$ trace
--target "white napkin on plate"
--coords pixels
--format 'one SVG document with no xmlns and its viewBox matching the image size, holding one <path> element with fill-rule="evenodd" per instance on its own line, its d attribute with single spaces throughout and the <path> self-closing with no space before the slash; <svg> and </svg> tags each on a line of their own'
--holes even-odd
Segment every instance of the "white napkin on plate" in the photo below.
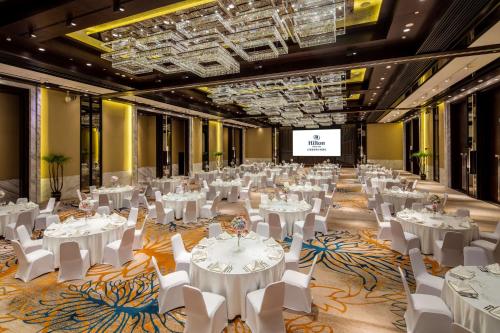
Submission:
<svg viewBox="0 0 500 333">
<path fill-rule="evenodd" d="M 488 271 L 496 275 L 500 275 L 500 265 L 499 263 L 495 263 L 487 266 L 485 267 L 489 270 Z"/>
<path fill-rule="evenodd" d="M 500 306 L 497 307 L 489 311 L 492 315 L 498 318 L 500 318 Z"/>
<path fill-rule="evenodd" d="M 196 262 L 198 261 L 202 261 L 206 259 L 207 258 L 207 254 L 206 251 L 201 250 L 197 250 L 192 253 L 192 260 Z"/>
<path fill-rule="evenodd" d="M 254 240 L 257 239 L 258 234 L 253 231 L 250 231 L 245 237 L 245 238 Z"/>
<path fill-rule="evenodd" d="M 474 277 L 475 275 L 475 273 L 464 268 L 466 267 L 463 266 L 458 266 L 450 270 L 450 275 L 456 278 L 461 279 L 470 279 Z"/>
<path fill-rule="evenodd" d="M 248 271 L 252 272 L 261 270 L 264 268 L 265 268 L 261 263 L 260 261 L 256 260 L 254 260 L 245 266 Z"/>
<path fill-rule="evenodd" d="M 223 263 L 221 263 L 217 261 L 217 262 L 214 263 L 208 266 L 208 270 L 215 272 L 219 272 L 220 273 L 227 269 L 228 265 Z"/>
<path fill-rule="evenodd" d="M 226 240 L 232 238 L 232 236 L 226 232 L 224 232 L 218 236 L 217 235 L 217 239 L 222 240 Z"/>
<path fill-rule="evenodd" d="M 449 281 L 449 283 L 454 290 L 458 292 L 461 296 L 476 298 L 478 297 L 478 293 L 472 288 L 468 282 L 462 281 Z"/>
<path fill-rule="evenodd" d="M 268 258 L 274 260 L 278 260 L 282 258 L 283 252 L 283 251 L 278 250 L 274 248 L 270 248 L 269 250 L 268 248 Z"/>
</svg>

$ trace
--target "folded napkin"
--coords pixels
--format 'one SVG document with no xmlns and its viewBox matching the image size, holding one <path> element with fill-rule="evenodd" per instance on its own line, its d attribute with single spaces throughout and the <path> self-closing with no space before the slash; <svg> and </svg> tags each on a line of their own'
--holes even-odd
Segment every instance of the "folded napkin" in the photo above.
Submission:
<svg viewBox="0 0 500 333">
<path fill-rule="evenodd" d="M 495 263 L 487 266 L 485 267 L 489 270 L 488 271 L 496 275 L 500 275 L 500 265 L 499 263 Z"/>
<path fill-rule="evenodd" d="M 258 260 L 255 260 L 244 266 L 245 269 L 250 272 L 258 271 L 264 269 L 265 267 L 262 262 Z"/>
<path fill-rule="evenodd" d="M 250 231 L 245 237 L 245 238 L 254 240 L 257 239 L 258 234 L 253 231 Z"/>
<path fill-rule="evenodd" d="M 276 260 L 278 260 L 282 258 L 283 253 L 284 252 L 273 248 L 270 248 L 267 253 L 269 259 Z"/>
<path fill-rule="evenodd" d="M 226 240 L 232 238 L 232 236 L 226 232 L 224 232 L 218 236 L 217 235 L 217 239 L 222 240 Z"/>
<path fill-rule="evenodd" d="M 458 292 L 461 296 L 467 297 L 476 298 L 478 297 L 478 293 L 470 286 L 470 284 L 464 281 L 459 281 L 457 282 L 453 281 L 449 281 L 449 283 L 454 290 Z"/>
<path fill-rule="evenodd" d="M 207 254 L 206 252 L 201 250 L 197 250 L 192 253 L 192 260 L 196 262 L 201 261 L 202 261 L 206 260 L 207 256 Z"/>
<path fill-rule="evenodd" d="M 275 239 L 271 237 L 267 239 L 263 242 L 269 247 L 282 247 L 274 240 Z"/>
<path fill-rule="evenodd" d="M 490 313 L 494 316 L 498 318 L 500 318 L 500 306 L 496 307 L 494 309 L 490 310 Z"/>
<path fill-rule="evenodd" d="M 450 270 L 450 275 L 454 277 L 462 280 L 465 279 L 470 279 L 474 277 L 475 275 L 475 273 L 464 268 L 466 267 L 463 266 L 458 266 Z"/>
<path fill-rule="evenodd" d="M 8 205 L 11 206 L 16 205 L 11 201 L 9 201 Z"/>
<path fill-rule="evenodd" d="M 207 269 L 213 272 L 217 272 L 221 273 L 225 271 L 228 267 L 228 265 L 223 263 L 217 262 L 215 262 L 207 267 Z"/>
</svg>

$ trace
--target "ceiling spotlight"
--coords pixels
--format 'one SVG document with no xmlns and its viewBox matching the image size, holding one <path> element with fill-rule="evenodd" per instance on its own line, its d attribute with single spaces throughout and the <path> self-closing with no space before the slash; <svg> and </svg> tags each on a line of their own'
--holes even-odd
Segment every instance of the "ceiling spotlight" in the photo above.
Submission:
<svg viewBox="0 0 500 333">
<path fill-rule="evenodd" d="M 404 28 L 406 29 L 403 29 L 404 34 L 405 33 L 410 31 L 412 29 L 408 28 Z"/>
<path fill-rule="evenodd" d="M 380 80 L 385 80 L 385 77 L 381 77 Z"/>
<path fill-rule="evenodd" d="M 402 36 L 402 39 L 406 39 L 407 37 L 406 36 Z"/>
<path fill-rule="evenodd" d="M 191 96 L 188 98 L 192 100 L 193 98 L 193 96 Z"/>
<path fill-rule="evenodd" d="M 12 40 L 12 38 L 10 37 L 6 37 L 6 39 L 4 39 L 8 42 L 11 42 Z"/>
<path fill-rule="evenodd" d="M 408 28 L 409 28 L 415 25 L 413 24 L 415 23 L 408 23 L 404 26 Z"/>
<path fill-rule="evenodd" d="M 480 79 L 479 81 L 478 79 L 478 83 L 481 83 L 485 80 Z"/>
<path fill-rule="evenodd" d="M 72 102 L 70 101 L 72 100 L 70 95 L 68 90 L 66 93 L 66 95 L 64 99 L 66 103 Z"/>
<path fill-rule="evenodd" d="M 121 5 L 121 1 L 119 0 L 113 0 L 113 11 L 115 12 L 119 11 L 124 12 L 125 10 Z"/>
<path fill-rule="evenodd" d="M 415 11 L 414 14 L 417 15 L 421 13 L 419 11 Z"/>
<path fill-rule="evenodd" d="M 91 67 L 93 65 L 90 63 L 86 63 L 86 66 Z"/>
<path fill-rule="evenodd" d="M 66 19 L 66 26 L 70 26 L 75 27 L 77 25 L 73 20 L 73 18 L 71 14 L 69 14 Z"/>
<path fill-rule="evenodd" d="M 33 32 L 31 31 L 29 34 L 30 38 L 35 38 L 38 36 Z"/>
<path fill-rule="evenodd" d="M 386 69 L 390 69 L 391 67 L 391 65 L 387 65 L 386 68 Z"/>
<path fill-rule="evenodd" d="M 376 89 L 380 89 L 381 87 L 380 86 L 376 86 Z"/>
<path fill-rule="evenodd" d="M 42 52 L 45 52 L 45 49 L 41 47 L 39 47 L 38 50 Z"/>
</svg>

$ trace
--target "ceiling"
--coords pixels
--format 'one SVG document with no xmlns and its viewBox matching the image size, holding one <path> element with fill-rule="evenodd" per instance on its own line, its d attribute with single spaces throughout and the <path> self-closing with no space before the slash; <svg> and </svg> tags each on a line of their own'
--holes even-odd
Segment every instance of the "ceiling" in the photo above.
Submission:
<svg viewBox="0 0 500 333">
<path fill-rule="evenodd" d="M 22 0 L 14 1 L 0 1 L 0 10 L 8 15 L 0 20 L 0 61 L 5 64 L 100 88 L 102 97 L 154 102 L 258 126 L 274 125 L 267 113 L 247 112 L 251 105 L 232 100 L 227 104 L 213 98 L 213 92 L 227 86 L 260 85 L 304 78 L 310 79 L 309 92 L 323 102 L 321 112 L 327 114 L 344 113 L 347 122 L 378 121 L 392 105 L 388 102 L 409 63 L 425 63 L 420 59 L 411 59 L 417 54 L 425 54 L 422 50 L 436 26 L 448 16 L 453 15 L 453 9 L 465 0 L 351 0 L 335 4 L 335 12 L 320 17 L 326 23 L 316 26 L 310 21 L 306 22 L 317 35 L 308 39 L 300 24 L 299 7 L 311 2 L 300 0 L 190 0 L 180 1 L 166 0 L 144 1 L 137 0 L 35 1 Z M 317 77 L 342 72 L 342 108 L 329 108 L 319 88 Z M 493 13 L 497 1 L 477 0 L 475 9 L 461 14 L 468 17 L 468 22 L 478 24 Z M 457 36 L 435 51 L 445 51 L 467 48 L 457 42 L 462 36 Z M 266 18 L 252 18 L 252 8 L 271 8 Z M 405 92 L 419 78 L 416 72 L 400 89 Z M 149 48 L 150 35 L 161 36 L 154 48 Z M 141 59 L 129 67 L 122 65 L 131 59 Z M 122 42 L 126 37 L 134 37 L 133 41 Z M 211 45 L 199 52 L 200 45 Z M 287 93 L 288 102 L 296 98 Z M 217 19 L 204 22 L 209 16 Z M 316 32 L 326 27 L 329 31 Z M 203 28 L 207 35 L 200 35 Z M 259 105 L 261 101 L 251 100 Z M 282 111 L 289 111 L 287 105 Z"/>
</svg>

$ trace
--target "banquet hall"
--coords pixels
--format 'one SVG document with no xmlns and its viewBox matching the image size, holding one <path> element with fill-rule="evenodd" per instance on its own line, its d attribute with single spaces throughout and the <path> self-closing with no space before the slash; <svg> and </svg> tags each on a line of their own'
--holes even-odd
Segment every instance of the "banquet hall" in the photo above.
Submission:
<svg viewBox="0 0 500 333">
<path fill-rule="evenodd" d="M 0 332 L 48 332 L 324 333 L 500 333 L 500 31 L 500 2 L 493 0 L 66 0 L 53 1 L 0 0 L 0 161 Z"/>
</svg>

